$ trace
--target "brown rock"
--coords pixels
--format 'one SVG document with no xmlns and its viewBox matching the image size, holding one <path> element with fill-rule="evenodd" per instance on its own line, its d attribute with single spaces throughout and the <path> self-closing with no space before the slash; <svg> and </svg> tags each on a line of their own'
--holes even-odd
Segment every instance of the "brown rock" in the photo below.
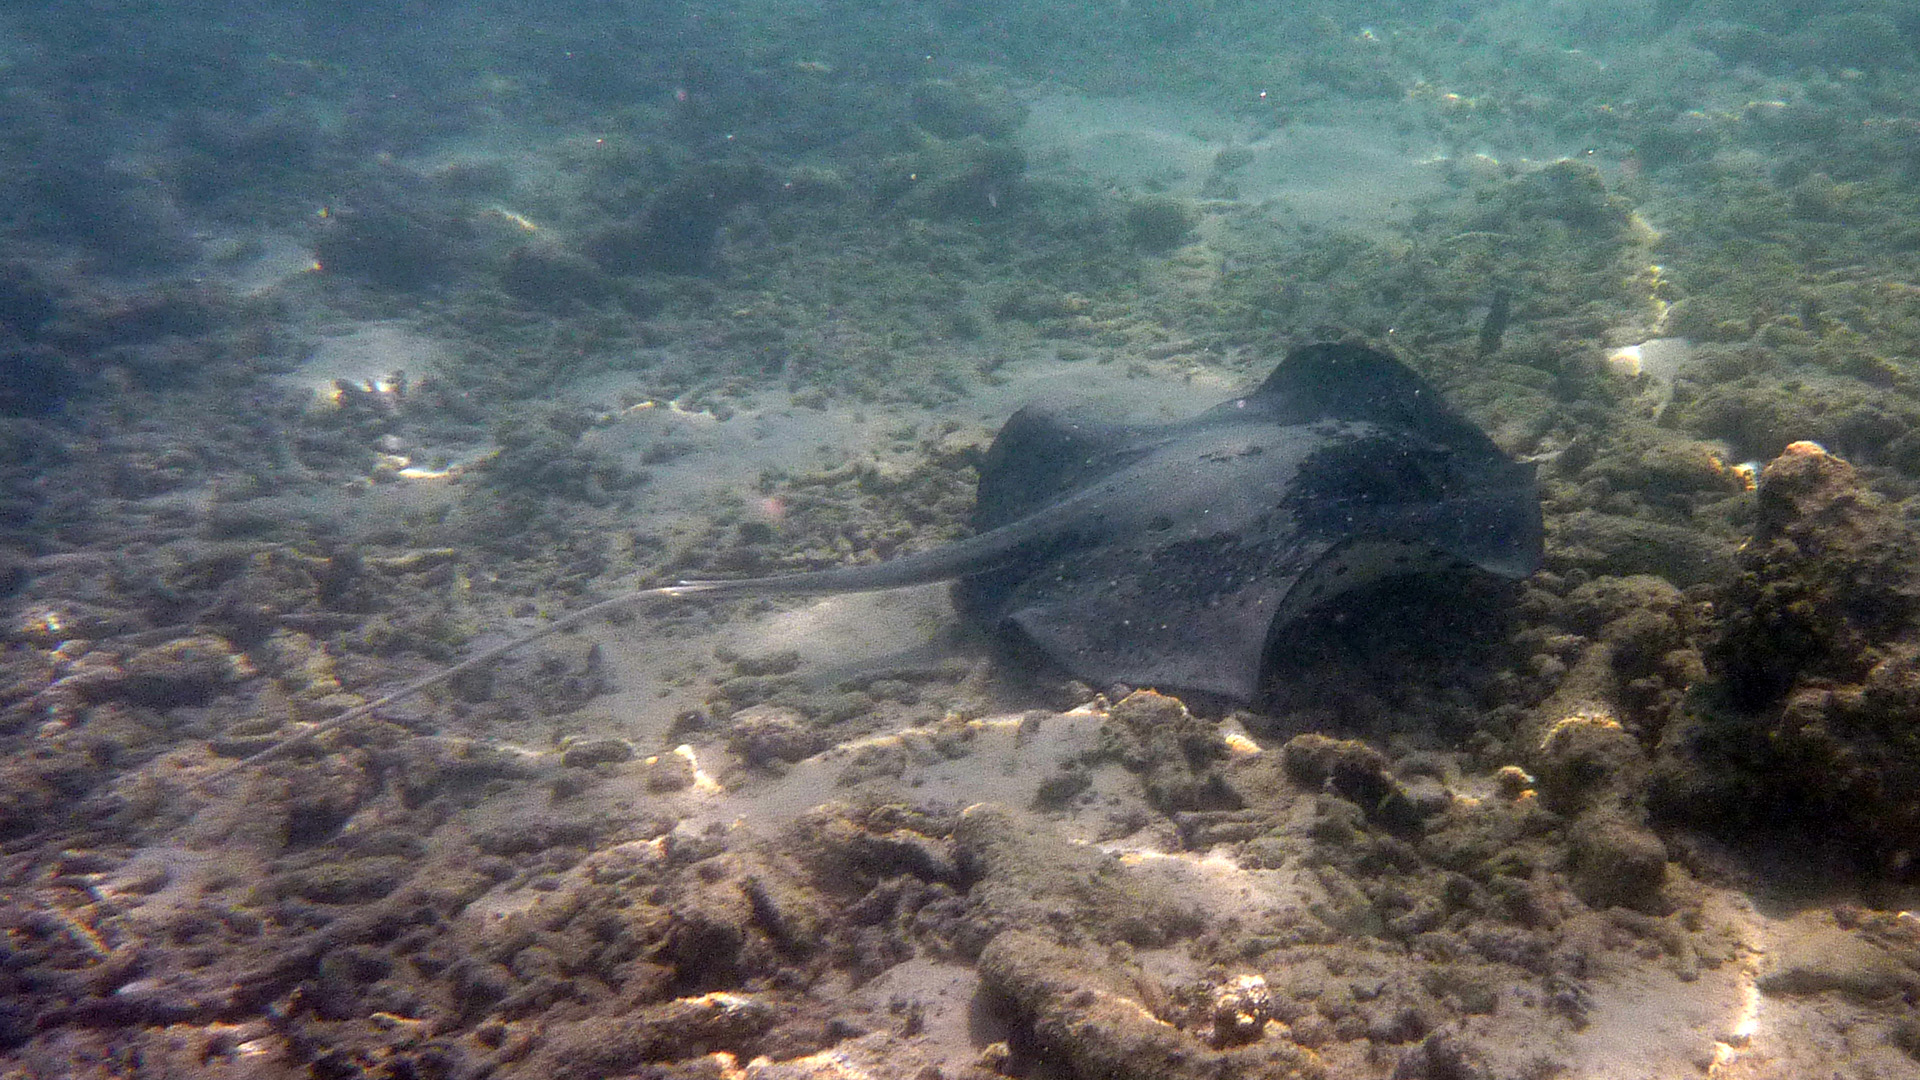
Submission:
<svg viewBox="0 0 1920 1080">
<path fill-rule="evenodd" d="M 1666 872 L 1667 853 L 1664 844 L 1649 830 L 1619 818 L 1602 814 L 1583 819 L 1572 829 L 1570 852 L 1573 888 L 1585 903 L 1594 908 L 1621 906 L 1642 910 L 1656 908 Z"/>
</svg>

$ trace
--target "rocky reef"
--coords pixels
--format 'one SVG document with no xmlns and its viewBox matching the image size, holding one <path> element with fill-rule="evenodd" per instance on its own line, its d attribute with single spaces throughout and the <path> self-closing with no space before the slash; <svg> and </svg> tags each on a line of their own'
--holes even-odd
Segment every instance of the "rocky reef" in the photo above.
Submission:
<svg viewBox="0 0 1920 1080">
<path fill-rule="evenodd" d="M 1719 594 L 1722 629 L 1706 655 L 1715 681 L 1693 700 L 1666 736 L 1654 788 L 1657 802 L 1674 816 L 1724 825 L 1802 821 L 1846 845 L 1872 870 L 1910 875 L 1920 842 L 1920 623 L 1916 621 L 1920 584 L 1909 558 L 1917 537 L 1892 503 L 1872 490 L 1855 467 L 1810 441 L 1790 444 L 1760 475 L 1755 535 L 1740 556 L 1740 572 Z"/>
</svg>

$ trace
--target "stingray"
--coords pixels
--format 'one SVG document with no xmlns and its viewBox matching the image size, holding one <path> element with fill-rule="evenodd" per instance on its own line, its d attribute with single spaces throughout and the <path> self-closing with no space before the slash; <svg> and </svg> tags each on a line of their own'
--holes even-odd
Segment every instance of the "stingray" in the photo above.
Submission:
<svg viewBox="0 0 1920 1080">
<path fill-rule="evenodd" d="M 1032 647 L 1068 674 L 1097 686 L 1118 684 L 1200 692 L 1246 704 L 1258 696 L 1267 655 L 1278 633 L 1337 595 L 1392 575 L 1455 568 L 1520 579 L 1536 571 L 1542 562 L 1542 517 L 1534 468 L 1507 457 L 1485 433 L 1450 408 L 1428 382 L 1383 352 L 1352 344 L 1321 343 L 1294 350 L 1256 390 L 1178 422 L 1123 422 L 1090 408 L 1029 405 L 1007 420 L 982 460 L 971 538 L 881 563 L 757 578 L 683 581 L 604 600 L 342 714 L 223 770 L 223 776 L 442 683 L 533 641 L 648 599 L 850 593 L 952 581 L 956 608 L 969 622 Z"/>
</svg>

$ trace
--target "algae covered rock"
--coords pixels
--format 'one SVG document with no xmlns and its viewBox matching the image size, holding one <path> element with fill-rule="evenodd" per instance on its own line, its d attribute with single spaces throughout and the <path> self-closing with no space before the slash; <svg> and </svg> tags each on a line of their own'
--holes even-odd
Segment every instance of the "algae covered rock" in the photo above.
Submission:
<svg viewBox="0 0 1920 1080">
<path fill-rule="evenodd" d="M 1006 90 L 992 86 L 964 86 L 948 80 L 930 78 L 915 86 L 910 95 L 911 113 L 916 125 L 938 138 L 953 140 L 976 136 L 988 139 L 1011 138 L 1026 118 L 1027 109 Z"/>
<path fill-rule="evenodd" d="M 1239 1075 L 1309 1078 L 1327 1075 L 1313 1053 L 1282 1035 L 1244 1040 L 1252 1044 L 1216 1051 L 1199 1037 L 1158 1017 L 1154 1005 L 1159 996 L 1152 982 L 1090 950 L 1058 944 L 1040 935 L 1011 930 L 995 938 L 980 955 L 981 981 L 1006 1001 L 1026 1024 L 1045 1059 L 1065 1063 L 1075 1075 L 1166 1080 L 1170 1078 Z"/>
<path fill-rule="evenodd" d="M 879 202 L 899 208 L 909 216 L 933 220 L 964 218 L 998 210 L 1002 199 L 1010 196 L 1020 183 L 1027 166 L 1024 152 L 1017 146 L 974 135 L 951 141 L 931 140 L 918 149 L 886 160 L 874 186 Z"/>
<path fill-rule="evenodd" d="M 328 274 L 342 275 L 379 288 L 412 291 L 445 285 L 457 276 L 470 255 L 475 235 L 469 222 L 450 209 L 423 201 L 374 197 L 364 206 L 332 209 L 313 240 L 319 266 Z"/>
<path fill-rule="evenodd" d="M 1649 830 L 1626 818 L 1607 814 L 1595 814 L 1581 820 L 1571 831 L 1570 867 L 1572 888 L 1582 901 L 1594 908 L 1618 906 L 1647 910 L 1655 908 L 1666 877 L 1667 852 L 1661 841 Z"/>
<path fill-rule="evenodd" d="M 1225 740 L 1215 724 L 1192 715 L 1179 700 L 1150 690 L 1133 692 L 1113 706 L 1102 736 L 1103 752 L 1141 776 L 1149 802 L 1164 811 L 1225 809 L 1238 805 L 1238 799 L 1229 789 L 1218 767 L 1229 757 Z"/>
<path fill-rule="evenodd" d="M 703 163 L 688 170 L 654 193 L 638 218 L 604 227 L 585 240 L 586 254 L 601 271 L 614 276 L 654 273 L 701 274 L 710 270 L 717 253 L 721 228 L 737 208 L 762 199 L 776 186 L 772 173 L 757 162 L 733 158 Z"/>
<path fill-rule="evenodd" d="M 1740 573 L 1718 598 L 1724 629 L 1707 652 L 1717 694 L 1699 700 L 1666 736 L 1655 774 L 1654 801 L 1668 815 L 1734 827 L 1788 811 L 1881 872 L 1910 875 L 1920 843 L 1920 635 L 1920 578 L 1908 562 L 1917 538 L 1886 500 L 1869 489 L 1851 465 L 1811 443 L 1795 443 L 1761 473 L 1755 537 L 1742 554 Z"/>
<path fill-rule="evenodd" d="M 975 906 L 974 933 L 1037 929 L 1058 925 L 1062 912 L 1070 912 L 1077 931 L 1102 941 L 1120 941 L 1142 948 L 1160 947 L 1197 931 L 1202 923 L 1192 904 L 1163 881 L 1140 873 L 1114 856 L 1032 827 L 1029 819 L 1001 806 L 981 803 L 962 812 L 952 832 L 961 871 L 975 880 L 970 895 Z"/>
<path fill-rule="evenodd" d="M 1600 171 L 1589 161 L 1563 160 L 1514 179 L 1501 191 L 1500 209 L 1488 213 L 1489 226 L 1509 227 L 1531 221 L 1556 220 L 1574 232 L 1604 236 L 1625 228 L 1632 212 L 1626 200 L 1609 192 Z"/>
<path fill-rule="evenodd" d="M 533 242 L 521 246 L 509 254 L 501 274 L 501 284 L 508 294 L 530 306 L 551 312 L 566 312 L 578 305 L 590 305 L 606 298 L 611 291 L 607 276 L 589 259 L 549 242 Z"/>
<path fill-rule="evenodd" d="M 1850 465 L 1810 442 L 1794 443 L 1764 469 L 1759 485 L 1755 537 L 1743 553 L 1741 571 L 1724 595 L 1725 631 L 1710 656 L 1735 703 L 1751 708 L 1778 702 L 1795 685 L 1809 679 L 1858 680 L 1878 659 L 1878 647 L 1911 630 L 1920 586 L 1908 562 L 1915 537 L 1880 496 L 1870 490 Z"/>
<path fill-rule="evenodd" d="M 1127 208 L 1126 221 L 1129 234 L 1137 246 L 1149 252 L 1163 253 L 1181 244 L 1197 225 L 1197 216 L 1193 207 L 1186 201 L 1173 197 L 1156 195 L 1140 199 Z"/>
</svg>

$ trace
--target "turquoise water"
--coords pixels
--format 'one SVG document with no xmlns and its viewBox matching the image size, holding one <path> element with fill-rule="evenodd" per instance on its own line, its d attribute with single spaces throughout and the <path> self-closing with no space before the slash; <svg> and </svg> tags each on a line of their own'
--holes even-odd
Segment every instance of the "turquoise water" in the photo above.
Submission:
<svg viewBox="0 0 1920 1080">
<path fill-rule="evenodd" d="M 133 4 L 99 0 L 0 11 L 0 915 L 0 1059 L 19 1076 L 1679 1076 L 1917 1075 L 1913 852 L 1920 849 L 1920 576 L 1911 559 L 1920 473 L 1920 20 L 1908 4 L 1494 3 Z M 1079 683 L 1020 634 L 967 624 L 941 585 L 854 596 L 641 605 L 332 728 L 328 720 L 597 601 L 641 587 L 872 564 L 964 539 L 993 436 L 1029 401 L 1096 401 L 1145 423 L 1178 419 L 1251 390 L 1294 346 L 1362 342 L 1394 354 L 1539 479 L 1546 562 L 1523 583 L 1441 573 L 1393 577 L 1271 628 L 1251 706 L 1169 686 Z"/>
</svg>

